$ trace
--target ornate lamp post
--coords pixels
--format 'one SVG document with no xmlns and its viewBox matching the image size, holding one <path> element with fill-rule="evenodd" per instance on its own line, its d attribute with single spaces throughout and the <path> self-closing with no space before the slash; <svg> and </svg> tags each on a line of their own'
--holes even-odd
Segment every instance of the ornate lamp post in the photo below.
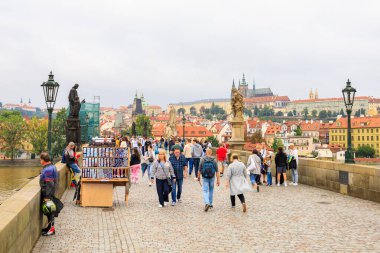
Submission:
<svg viewBox="0 0 380 253">
<path fill-rule="evenodd" d="M 41 86 L 43 89 L 49 117 L 48 120 L 48 151 L 51 158 L 52 158 L 51 138 L 52 118 L 52 114 L 56 100 L 59 87 L 58 83 L 54 81 L 54 76 L 51 70 L 48 81 L 44 82 Z"/>
<path fill-rule="evenodd" d="M 356 89 L 351 86 L 351 83 L 349 79 L 347 80 L 346 86 L 342 91 L 343 96 L 347 114 L 348 122 L 347 140 L 348 142 L 347 150 L 345 154 L 345 163 L 355 163 L 354 160 L 351 144 L 351 115 L 352 109 L 354 102 L 355 97 Z"/>
<path fill-rule="evenodd" d="M 185 127 L 186 119 L 184 113 L 182 118 L 183 130 L 183 140 L 185 143 Z"/>
</svg>

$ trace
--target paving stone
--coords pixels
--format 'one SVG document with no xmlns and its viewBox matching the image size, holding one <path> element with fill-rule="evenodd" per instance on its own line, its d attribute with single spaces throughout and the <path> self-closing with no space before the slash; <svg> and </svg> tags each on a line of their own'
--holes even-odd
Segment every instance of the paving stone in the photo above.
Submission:
<svg viewBox="0 0 380 253">
<path fill-rule="evenodd" d="M 51 237 L 41 237 L 32 252 L 74 252 L 114 252 L 260 252 L 380 252 L 380 204 L 351 197 L 303 185 L 283 187 L 260 187 L 260 193 L 249 192 L 245 194 L 249 212 L 244 213 L 238 203 L 235 211 L 230 208 L 229 192 L 225 189 L 223 177 L 221 186 L 215 188 L 214 199 L 214 208 L 206 213 L 202 210 L 204 206 L 201 188 L 197 182 L 192 179 L 185 179 L 183 190 L 183 203 L 158 209 L 158 201 L 155 185 L 149 188 L 146 181 L 131 187 L 128 208 L 123 200 L 124 188 L 116 187 L 114 193 L 114 211 L 103 212 L 102 208 L 78 207 L 72 203 L 73 189 L 66 191 L 63 197 L 65 207 L 56 221 L 56 235 Z"/>
</svg>

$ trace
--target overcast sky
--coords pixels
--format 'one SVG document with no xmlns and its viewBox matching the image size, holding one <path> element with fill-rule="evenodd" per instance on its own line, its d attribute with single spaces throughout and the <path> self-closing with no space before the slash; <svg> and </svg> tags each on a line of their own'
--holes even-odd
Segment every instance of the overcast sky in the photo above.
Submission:
<svg viewBox="0 0 380 253">
<path fill-rule="evenodd" d="M 250 85 L 254 79 L 257 87 L 270 87 L 276 95 L 287 95 L 292 99 L 307 98 L 310 88 L 318 88 L 319 97 L 340 97 L 347 78 L 351 79 L 354 87 L 358 89 L 358 95 L 380 96 L 379 82 L 380 75 L 380 1 L 294 0 L 283 1 L 195 0 L 188 1 L 174 0 L 118 0 L 64 1 L 46 0 L 20 1 L 0 1 L 0 101 L 4 103 L 19 102 L 21 97 L 25 100 L 31 98 L 34 105 L 44 106 L 43 93 L 40 84 L 48 78 L 49 71 L 53 70 L 56 81 L 60 83 L 57 106 L 66 106 L 68 93 L 74 83 L 79 83 L 79 95 L 91 103 L 93 96 L 101 96 L 101 106 L 115 106 L 131 104 L 136 90 L 139 94 L 143 92 L 149 104 L 157 104 L 165 107 L 170 103 L 208 98 L 229 97 L 233 77 L 237 81 L 244 72 Z"/>
</svg>

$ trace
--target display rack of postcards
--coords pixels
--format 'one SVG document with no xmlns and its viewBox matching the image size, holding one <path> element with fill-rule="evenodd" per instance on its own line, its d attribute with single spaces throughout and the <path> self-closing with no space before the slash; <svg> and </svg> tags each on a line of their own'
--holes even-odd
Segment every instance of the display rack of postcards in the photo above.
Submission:
<svg viewBox="0 0 380 253">
<path fill-rule="evenodd" d="M 92 146 L 88 147 L 83 147 L 83 159 L 82 174 L 82 178 L 101 179 L 109 179 L 124 178 L 128 178 L 129 156 L 129 150 L 126 148 L 104 147 L 99 147 Z"/>
<path fill-rule="evenodd" d="M 83 153 L 81 195 L 81 206 L 109 207 L 113 205 L 113 189 L 117 186 L 125 186 L 125 201 L 127 205 L 130 185 L 130 175 L 129 166 L 130 150 L 126 148 L 120 148 L 105 146 L 82 146 Z"/>
</svg>

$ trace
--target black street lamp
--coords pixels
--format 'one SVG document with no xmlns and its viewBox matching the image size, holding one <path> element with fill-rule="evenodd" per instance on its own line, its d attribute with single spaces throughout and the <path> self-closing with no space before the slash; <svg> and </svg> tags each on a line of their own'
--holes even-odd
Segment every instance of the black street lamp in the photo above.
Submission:
<svg viewBox="0 0 380 253">
<path fill-rule="evenodd" d="M 54 81 L 54 76 L 51 70 L 48 81 L 45 82 L 41 85 L 43 89 L 49 117 L 48 120 L 48 151 L 51 158 L 52 159 L 51 137 L 52 119 L 52 114 L 56 100 L 59 87 L 58 83 Z"/>
<path fill-rule="evenodd" d="M 186 119 L 184 113 L 182 118 L 183 130 L 183 140 L 185 143 L 185 127 Z"/>
<path fill-rule="evenodd" d="M 349 79 L 347 80 L 346 86 L 342 91 L 343 96 L 347 114 L 348 122 L 347 140 L 348 142 L 347 149 L 345 155 L 345 163 L 355 163 L 352 150 L 351 143 L 351 115 L 352 109 L 354 102 L 355 97 L 356 89 L 351 86 L 351 83 Z"/>
</svg>

